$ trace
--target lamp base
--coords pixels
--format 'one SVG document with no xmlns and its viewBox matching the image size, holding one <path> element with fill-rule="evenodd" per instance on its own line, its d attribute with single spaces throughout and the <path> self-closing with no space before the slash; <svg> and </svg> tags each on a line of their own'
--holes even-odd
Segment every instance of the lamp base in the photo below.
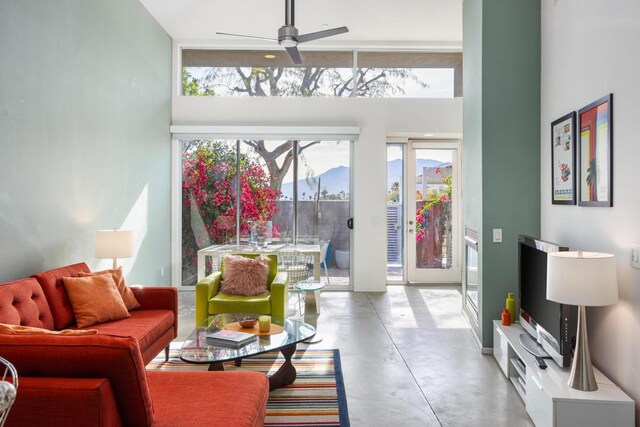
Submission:
<svg viewBox="0 0 640 427">
<path fill-rule="evenodd" d="M 576 344 L 570 377 L 568 383 L 569 387 L 577 390 L 586 391 L 596 391 L 598 388 L 595 378 L 593 368 L 590 357 L 586 325 L 586 307 L 581 304 L 578 308 L 578 326 L 576 340 Z"/>
</svg>

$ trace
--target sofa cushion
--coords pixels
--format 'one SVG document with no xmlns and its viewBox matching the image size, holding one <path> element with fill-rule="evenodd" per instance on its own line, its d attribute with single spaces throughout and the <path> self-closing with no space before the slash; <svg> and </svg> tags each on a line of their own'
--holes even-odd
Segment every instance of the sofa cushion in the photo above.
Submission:
<svg viewBox="0 0 640 427">
<path fill-rule="evenodd" d="M 114 393 L 109 380 L 105 378 L 61 378 L 31 377 L 21 376 L 19 380 L 19 392 L 15 403 L 11 409 L 5 427 L 36 426 L 84 426 L 107 427 L 122 427 L 122 422 L 115 399 Z"/>
<path fill-rule="evenodd" d="M 41 287 L 35 279 L 30 278 L 10 282 L 0 285 L 0 322 L 9 324 L 36 327 L 48 329 L 53 329 L 54 325 L 54 321 L 46 298 Z"/>
<path fill-rule="evenodd" d="M 140 307 L 140 305 L 136 299 L 134 294 L 132 290 L 125 284 L 124 276 L 122 271 L 122 267 L 118 267 L 118 268 L 89 273 L 79 273 L 78 276 L 81 277 L 94 276 L 102 274 L 107 273 L 111 274 L 124 303 L 128 311 L 136 309 Z"/>
<path fill-rule="evenodd" d="M 111 274 L 106 272 L 104 274 L 85 277 L 64 277 L 63 282 L 70 300 L 76 320 L 76 324 L 80 328 L 108 321 L 123 319 L 131 317 L 124 303 Z"/>
<path fill-rule="evenodd" d="M 98 331 L 94 329 L 67 329 L 58 331 L 42 328 L 27 326 L 16 325 L 0 323 L 0 334 L 15 335 L 29 335 L 38 334 L 61 335 L 92 335 L 97 333 Z"/>
<path fill-rule="evenodd" d="M 91 329 L 97 329 L 99 334 L 105 334 L 123 336 L 131 336 L 137 338 L 142 352 L 161 337 L 165 332 L 173 327 L 174 321 L 174 315 L 172 311 L 168 310 L 138 310 L 130 312 L 131 317 L 125 319 L 108 322 L 91 326 Z"/>
<path fill-rule="evenodd" d="M 62 277 L 72 277 L 76 276 L 81 272 L 91 272 L 85 263 L 79 263 L 39 273 L 31 276 L 37 280 L 41 286 L 50 308 L 53 319 L 54 328 L 58 330 L 67 327 L 75 322 L 73 311 L 65 288 L 62 281 Z"/>
<path fill-rule="evenodd" d="M 271 314 L 271 295 L 267 294 L 254 296 L 249 296 L 231 295 L 222 293 L 218 293 L 209 300 L 209 313 L 214 314 L 224 313 L 243 312 L 262 314 Z"/>
<path fill-rule="evenodd" d="M 183 427 L 260 427 L 264 425 L 269 389 L 268 379 L 264 374 L 252 372 L 173 372 L 148 371 L 147 375 L 150 391 L 154 401 L 154 427 L 176 427 L 176 420 L 180 420 L 179 425 Z"/>
</svg>

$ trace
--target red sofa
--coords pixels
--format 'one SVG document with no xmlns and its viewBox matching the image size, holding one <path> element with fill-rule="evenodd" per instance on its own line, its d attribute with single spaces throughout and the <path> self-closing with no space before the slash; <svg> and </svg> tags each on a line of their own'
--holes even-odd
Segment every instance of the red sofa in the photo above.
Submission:
<svg viewBox="0 0 640 427">
<path fill-rule="evenodd" d="M 61 277 L 77 276 L 81 272 L 86 273 L 91 271 L 85 263 L 79 263 L 36 274 L 28 278 L 0 285 L 0 322 L 28 326 L 33 326 L 53 330 L 76 329 L 74 314 Z M 99 333 L 134 337 L 138 339 L 145 365 L 164 349 L 168 350 L 170 342 L 177 337 L 177 289 L 170 287 L 131 287 L 133 292 L 141 307 L 130 312 L 130 318 L 93 325 L 86 329 L 97 329 Z"/>
<path fill-rule="evenodd" d="M 7 426 L 45 425 L 50 426 L 200 426 L 251 427 L 263 425 L 269 388 L 267 376 L 259 373 L 197 372 L 146 372 L 145 365 L 175 338 L 177 331 L 177 293 L 174 287 L 132 288 L 141 308 L 131 312 L 131 318 L 90 326 L 99 331 L 97 335 L 71 336 L 49 335 L 0 335 L 0 354 L 16 366 L 20 382 L 17 398 L 7 420 Z M 28 278 L 0 285 L 0 322 L 56 330 L 75 327 L 73 313 L 61 278 L 90 270 L 82 263 L 41 273 Z"/>
</svg>

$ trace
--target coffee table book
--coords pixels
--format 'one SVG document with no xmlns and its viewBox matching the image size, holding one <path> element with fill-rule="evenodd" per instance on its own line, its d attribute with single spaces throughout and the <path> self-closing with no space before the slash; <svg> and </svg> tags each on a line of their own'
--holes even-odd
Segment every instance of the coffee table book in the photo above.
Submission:
<svg viewBox="0 0 640 427">
<path fill-rule="evenodd" d="M 235 348 L 239 348 L 255 340 L 256 334 L 227 330 L 223 329 L 216 332 L 206 333 L 207 340 L 210 344 L 222 346 L 226 346 Z"/>
</svg>

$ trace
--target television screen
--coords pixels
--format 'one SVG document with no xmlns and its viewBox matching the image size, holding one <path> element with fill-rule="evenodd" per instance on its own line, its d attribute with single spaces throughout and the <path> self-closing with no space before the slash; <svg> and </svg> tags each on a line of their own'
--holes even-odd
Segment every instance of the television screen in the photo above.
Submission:
<svg viewBox="0 0 640 427">
<path fill-rule="evenodd" d="M 568 248 L 520 234 L 519 239 L 519 286 L 520 308 L 519 319 L 523 328 L 529 333 L 560 366 L 568 366 L 571 360 L 572 348 L 575 342 L 575 336 L 577 317 L 577 310 L 575 306 L 565 305 L 551 301 L 546 298 L 547 279 L 547 261 L 549 253 L 568 250 Z"/>
<path fill-rule="evenodd" d="M 538 249 L 525 245 L 521 245 L 521 265 L 520 276 L 521 284 L 520 289 L 521 309 L 525 311 L 533 320 L 551 334 L 556 341 L 561 341 L 560 333 L 561 315 L 560 304 L 546 299 L 547 253 Z"/>
</svg>

